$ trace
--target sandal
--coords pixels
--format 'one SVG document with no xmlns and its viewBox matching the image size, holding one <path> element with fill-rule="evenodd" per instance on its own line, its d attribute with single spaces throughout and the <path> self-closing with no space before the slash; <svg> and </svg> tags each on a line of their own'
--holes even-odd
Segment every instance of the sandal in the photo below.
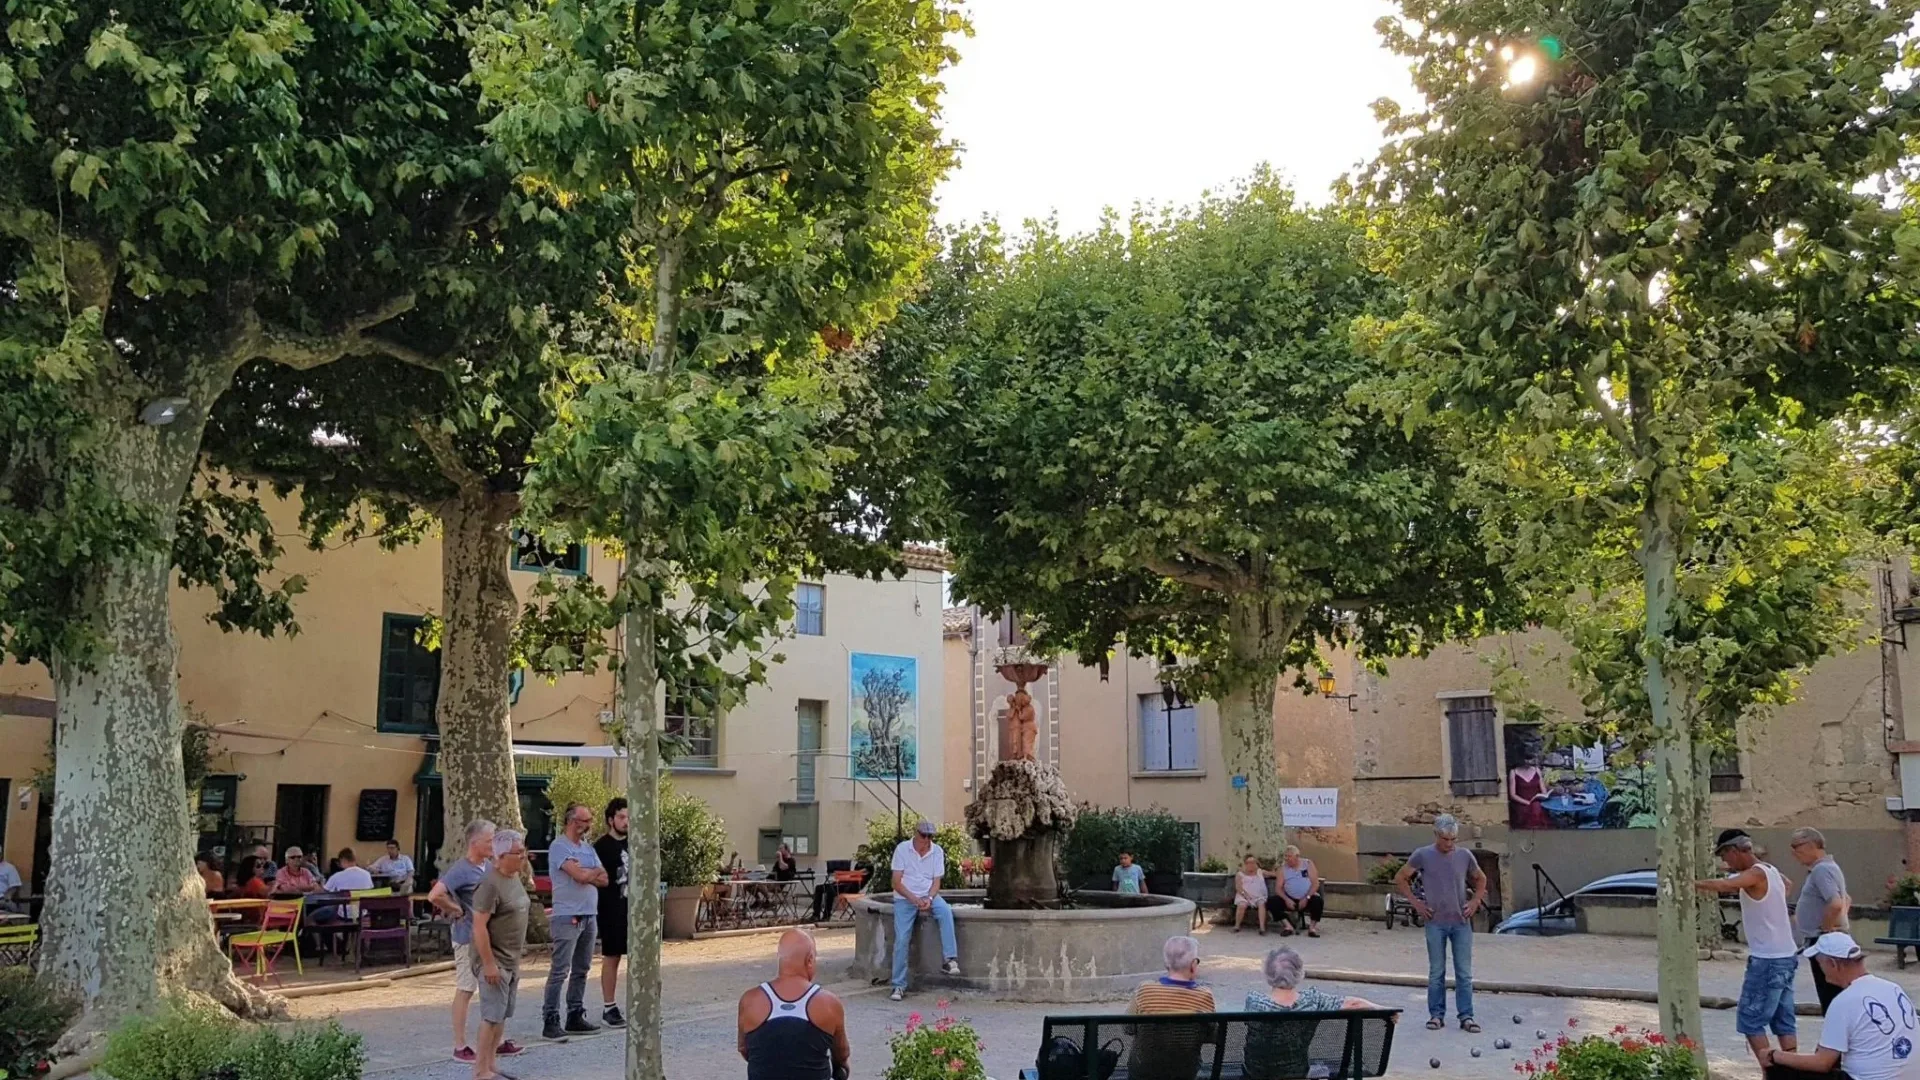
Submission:
<svg viewBox="0 0 1920 1080">
<path fill-rule="evenodd" d="M 1467 1018 L 1462 1018 L 1459 1023 L 1462 1031 L 1468 1033 L 1479 1033 L 1481 1030 L 1480 1026 L 1472 1017 Z"/>
<path fill-rule="evenodd" d="M 1444 1019 L 1440 1017 L 1431 1017 L 1425 1026 L 1430 1030 L 1442 1030 L 1444 1027 Z"/>
<path fill-rule="evenodd" d="M 1320 934 L 1317 928 L 1309 928 L 1306 932 L 1306 936 L 1313 938 L 1319 938 Z"/>
</svg>

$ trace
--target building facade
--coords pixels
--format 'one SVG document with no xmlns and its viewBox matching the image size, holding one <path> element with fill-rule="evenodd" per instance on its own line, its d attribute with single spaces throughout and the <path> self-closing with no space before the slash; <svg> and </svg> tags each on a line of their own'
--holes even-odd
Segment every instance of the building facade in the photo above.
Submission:
<svg viewBox="0 0 1920 1080">
<path fill-rule="evenodd" d="M 329 855 L 347 846 L 369 861 L 391 836 L 425 869 L 432 866 L 445 830 L 433 715 L 439 687 L 439 655 L 419 645 L 414 631 L 441 603 L 440 549 L 432 543 L 390 552 L 370 543 L 285 551 L 279 569 L 306 576 L 307 590 L 295 603 L 300 633 L 271 639 L 225 633 L 207 621 L 208 596 L 183 590 L 173 599 L 181 698 L 193 721 L 214 730 L 211 768 L 198 805 L 202 851 L 265 842 L 279 853 L 292 844 Z M 746 864 L 758 861 L 763 835 L 790 836 L 816 860 L 825 852 L 846 858 L 864 835 L 865 818 L 894 811 L 894 784 L 852 779 L 846 752 L 855 657 L 889 660 L 911 697 L 896 723 L 929 746 L 941 745 L 940 643 L 941 561 L 937 552 L 912 551 L 906 578 L 877 581 L 830 576 L 802 587 L 798 615 L 767 685 L 755 688 L 742 706 L 715 720 L 688 716 L 666 695 L 667 718 L 695 750 L 674 769 L 681 788 L 706 799 L 723 818 Z M 509 681 L 522 812 L 535 847 L 553 835 L 545 783 L 568 747 L 603 746 L 615 705 L 613 676 L 604 672 Z M 42 892 L 52 809 L 32 779 L 48 763 L 53 709 L 48 672 L 37 666 L 7 665 L 0 671 L 0 849 Z M 512 579 L 523 592 L 546 571 L 587 575 L 611 590 L 618 576 L 617 560 L 589 547 L 551 553 L 527 538 L 512 557 Z M 899 787 L 907 806 L 935 806 L 944 763 L 933 753 Z M 283 502 L 270 507 L 282 535 L 295 534 L 297 509 Z"/>
</svg>

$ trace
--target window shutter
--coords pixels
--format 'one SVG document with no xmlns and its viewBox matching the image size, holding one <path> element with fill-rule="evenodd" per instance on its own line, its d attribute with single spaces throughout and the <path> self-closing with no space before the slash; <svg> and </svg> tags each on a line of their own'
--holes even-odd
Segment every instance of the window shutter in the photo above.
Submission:
<svg viewBox="0 0 1920 1080">
<path fill-rule="evenodd" d="M 1143 771 L 1168 771 L 1173 768 L 1170 747 L 1170 732 L 1167 714 L 1159 694 L 1142 694 L 1138 699 L 1140 718 L 1141 767 Z"/>
<path fill-rule="evenodd" d="M 1496 710 L 1490 697 L 1451 698 L 1446 707 L 1450 753 L 1450 788 L 1453 794 L 1463 796 L 1498 796 L 1501 787 L 1496 750 Z"/>
<path fill-rule="evenodd" d="M 1733 749 L 1713 753 L 1709 789 L 1713 792 L 1736 792 L 1742 790 L 1743 779 L 1738 751 Z"/>
<path fill-rule="evenodd" d="M 1174 770 L 1200 770 L 1200 762 L 1197 711 L 1193 705 L 1187 704 L 1174 709 L 1170 718 L 1170 768 Z"/>
</svg>

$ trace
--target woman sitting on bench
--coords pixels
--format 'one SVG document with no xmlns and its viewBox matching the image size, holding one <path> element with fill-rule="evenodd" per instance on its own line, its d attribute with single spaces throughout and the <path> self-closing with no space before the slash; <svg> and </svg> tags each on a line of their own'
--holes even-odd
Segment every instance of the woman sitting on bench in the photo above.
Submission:
<svg viewBox="0 0 1920 1080">
<path fill-rule="evenodd" d="M 1300 983 L 1304 975 L 1304 961 L 1294 949 L 1283 946 L 1272 950 L 1265 957 L 1264 974 L 1270 989 L 1264 993 L 1257 991 L 1247 994 L 1245 1012 L 1311 1012 L 1384 1008 L 1364 998 L 1336 996 L 1311 987 L 1301 988 Z"/>
</svg>

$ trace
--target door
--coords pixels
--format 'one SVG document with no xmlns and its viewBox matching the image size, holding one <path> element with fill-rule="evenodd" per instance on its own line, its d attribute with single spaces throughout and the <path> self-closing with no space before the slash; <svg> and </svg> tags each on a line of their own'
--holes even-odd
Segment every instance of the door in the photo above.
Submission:
<svg viewBox="0 0 1920 1080">
<path fill-rule="evenodd" d="M 801 700 L 797 707 L 798 726 L 795 789 L 795 801 L 811 802 L 817 799 L 816 771 L 818 755 L 822 747 L 824 703 L 816 700 Z"/>
<path fill-rule="evenodd" d="M 277 859 L 283 859 L 286 847 L 299 846 L 308 854 L 314 867 L 326 867 L 327 859 L 324 844 L 329 787 L 325 785 L 294 785 L 278 784 L 276 800 L 276 841 L 281 847 L 274 853 Z"/>
<path fill-rule="evenodd" d="M 36 800 L 37 806 L 34 846 L 32 856 L 32 892 L 37 895 L 44 895 L 47 876 L 50 870 L 50 859 L 53 800 L 42 793 Z"/>
<path fill-rule="evenodd" d="M 445 837 L 445 819 L 443 787 L 438 783 L 421 786 L 419 790 L 416 829 L 416 849 L 413 855 L 417 869 L 415 887 L 418 892 L 429 889 L 438 876 L 442 847 Z"/>
</svg>

